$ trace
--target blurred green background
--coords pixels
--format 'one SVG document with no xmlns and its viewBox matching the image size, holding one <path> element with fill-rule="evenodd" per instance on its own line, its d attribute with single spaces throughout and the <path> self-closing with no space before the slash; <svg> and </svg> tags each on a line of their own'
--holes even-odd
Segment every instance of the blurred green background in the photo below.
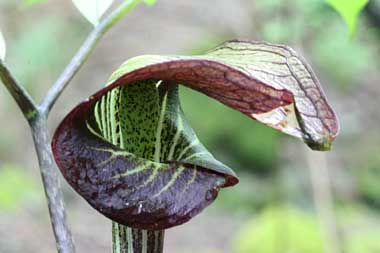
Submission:
<svg viewBox="0 0 380 253">
<path fill-rule="evenodd" d="M 154 7 L 139 6 L 105 36 L 88 62 L 75 78 L 58 102 L 53 111 L 50 124 L 52 130 L 72 107 L 102 86 L 114 69 L 128 58 L 142 54 L 194 54 L 201 53 L 228 39 L 238 38 L 287 44 L 303 54 L 313 66 L 341 123 L 341 132 L 331 152 L 323 154 L 312 153 L 303 143 L 280 134 L 191 90 L 181 88 L 182 103 L 186 114 L 201 140 L 216 157 L 237 171 L 241 181 L 236 187 L 222 190 L 215 204 L 185 225 L 168 230 L 165 244 L 166 252 L 242 253 L 380 253 L 380 114 L 378 110 L 380 103 L 380 0 L 372 0 L 359 17 L 355 33 L 351 35 L 344 21 L 332 7 L 321 0 L 237 0 L 179 1 L 159 0 Z M 36 159 L 28 127 L 16 105 L 4 87 L 0 84 L 0 120 L 2 127 L 0 134 L 0 252 L 8 253 L 25 252 L 54 252 L 55 248 Z M 0 0 L 0 25 L 8 46 L 7 62 L 17 77 L 37 100 L 41 98 L 91 30 L 91 25 L 83 18 L 70 1 L 49 0 L 28 8 L 22 1 Z M 92 209 L 61 179 L 67 207 L 68 220 L 73 230 L 78 252 L 110 252 L 111 238 L 111 223 Z"/>
</svg>

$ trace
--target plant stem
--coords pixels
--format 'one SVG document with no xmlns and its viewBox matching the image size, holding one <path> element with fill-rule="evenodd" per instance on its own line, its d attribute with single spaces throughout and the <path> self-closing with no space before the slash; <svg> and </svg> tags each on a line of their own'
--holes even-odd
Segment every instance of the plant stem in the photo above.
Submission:
<svg viewBox="0 0 380 253">
<path fill-rule="evenodd" d="M 60 182 L 58 178 L 56 165 L 53 159 L 48 133 L 47 120 L 45 116 L 38 113 L 35 119 L 31 123 L 31 130 L 37 155 L 40 168 L 40 171 L 46 195 L 51 222 L 56 242 L 58 253 L 71 253 L 75 252 L 72 236 L 66 221 L 64 204 L 62 191 L 60 186 Z"/>
<path fill-rule="evenodd" d="M 63 91 L 88 58 L 103 35 L 116 23 L 136 6 L 142 0 L 125 0 L 120 6 L 98 24 L 94 28 L 78 51 L 56 81 L 49 90 L 38 107 L 25 89 L 16 80 L 0 58 L 0 78 L 18 105 L 30 125 L 38 160 L 52 225 L 56 243 L 58 253 L 74 253 L 75 249 L 71 233 L 66 222 L 63 196 L 58 177 L 56 165 L 51 150 L 47 120 L 48 115 L 51 109 Z M 132 253 L 135 246 L 135 253 L 139 252 L 154 253 L 161 253 L 163 244 L 163 232 L 144 231 L 132 230 L 128 233 L 129 229 L 119 225 L 124 234 L 119 234 L 119 236 L 129 234 L 130 238 L 135 238 L 131 251 L 120 251 Z M 120 247 L 128 249 L 126 237 L 120 237 Z M 147 243 L 144 243 L 145 238 Z"/>
<path fill-rule="evenodd" d="M 86 40 L 59 77 L 49 90 L 38 107 L 23 86 L 19 84 L 0 58 L 0 78 L 18 105 L 30 125 L 38 160 L 49 211 L 52 226 L 56 242 L 57 251 L 60 253 L 74 253 L 75 249 L 71 233 L 66 222 L 63 196 L 58 177 L 56 165 L 54 161 L 50 145 L 49 133 L 47 123 L 48 114 L 58 98 L 65 88 L 88 58 L 105 32 L 108 30 L 127 13 L 133 9 L 141 0 L 125 0 L 118 8 L 105 18 L 95 27 Z"/>
<path fill-rule="evenodd" d="M 164 231 L 159 231 L 145 230 L 135 229 L 113 222 L 112 227 L 113 253 L 163 253 Z"/>
<path fill-rule="evenodd" d="M 28 93 L 16 80 L 4 64 L 0 59 L 0 78 L 22 111 L 30 126 L 40 167 L 40 171 L 47 200 L 50 217 L 56 243 L 58 253 L 74 253 L 75 250 L 71 234 L 66 222 L 63 196 L 56 171 L 56 167 L 54 163 L 49 140 L 46 115 L 42 114 L 40 110 L 36 107 L 34 102 Z"/>
<path fill-rule="evenodd" d="M 1 59 L 0 60 L 0 78 L 12 96 L 15 100 L 25 117 L 28 121 L 32 119 L 35 115 L 37 112 L 37 108 L 32 99 L 26 90 L 20 85 Z"/>
<path fill-rule="evenodd" d="M 325 253 L 339 253 L 343 252 L 340 246 L 341 242 L 337 221 L 334 210 L 334 201 L 333 196 L 331 190 L 331 185 L 328 167 L 326 158 L 327 159 L 325 154 L 307 150 L 307 161 L 309 166 L 313 191 L 315 205 L 318 217 L 321 227 L 323 234 L 325 245 Z"/>
<path fill-rule="evenodd" d="M 48 115 L 51 109 L 62 92 L 70 82 L 75 75 L 86 61 L 91 53 L 94 49 L 103 35 L 116 23 L 125 15 L 133 9 L 141 0 L 125 0 L 118 8 L 113 11 L 110 15 L 105 18 L 96 26 L 94 28 L 85 41 L 81 47 L 71 61 L 64 70 L 57 80 L 52 86 L 49 90 L 47 94 L 44 98 L 41 103 L 41 107 L 43 114 Z"/>
</svg>

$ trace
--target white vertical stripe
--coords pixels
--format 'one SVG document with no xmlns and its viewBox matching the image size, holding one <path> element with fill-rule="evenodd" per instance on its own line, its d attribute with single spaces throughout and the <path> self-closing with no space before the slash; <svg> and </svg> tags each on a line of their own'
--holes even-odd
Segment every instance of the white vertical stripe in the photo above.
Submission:
<svg viewBox="0 0 380 253">
<path fill-rule="evenodd" d="M 100 129 L 101 133 L 103 131 L 102 124 L 100 118 L 99 106 L 99 102 L 96 102 L 94 110 L 95 115 L 95 119 L 99 129 Z"/>
<path fill-rule="evenodd" d="M 119 236 L 120 238 L 119 224 L 116 223 L 116 222 L 112 222 L 114 223 L 114 228 L 115 228 L 114 232 L 115 236 L 115 248 L 116 252 L 114 253 L 121 253 L 120 246 L 120 240 Z"/>
<path fill-rule="evenodd" d="M 107 94 L 106 99 L 107 97 L 106 104 L 106 110 L 107 128 L 107 137 L 108 141 L 112 143 L 112 138 L 111 121 L 111 116 L 110 118 L 111 112 L 110 102 L 111 100 L 111 93 L 113 92 L 107 92 Z"/>
<path fill-rule="evenodd" d="M 127 228 L 127 239 L 128 249 L 128 253 L 134 253 L 133 244 L 133 232 L 132 228 L 128 227 Z"/>
<path fill-rule="evenodd" d="M 118 107 L 119 113 L 119 121 L 121 116 L 122 117 L 121 113 L 122 113 L 121 109 L 122 105 L 122 101 L 124 100 L 121 100 L 126 98 L 124 97 L 123 96 L 123 91 L 125 91 L 121 88 L 120 87 L 119 98 L 119 109 Z M 124 137 L 123 132 L 124 132 L 122 127 L 121 122 L 119 122 L 120 126 L 120 132 L 119 130 L 120 140 L 120 148 L 124 149 L 125 148 L 124 145 Z"/>
<path fill-rule="evenodd" d="M 100 106 L 100 113 L 102 125 L 102 134 L 107 140 L 107 127 L 106 112 L 105 97 L 104 95 L 101 99 Z"/>
<path fill-rule="evenodd" d="M 113 89 L 111 92 L 110 105 L 109 103 L 110 111 L 110 117 L 111 133 L 112 142 L 114 145 L 118 145 L 117 140 L 117 134 L 116 130 L 118 122 L 119 119 L 116 119 L 116 113 L 118 109 L 116 104 L 117 99 L 118 91 L 117 89 Z"/>
<path fill-rule="evenodd" d="M 142 230 L 142 253 L 147 253 L 147 243 L 148 239 L 147 230 Z"/>
</svg>

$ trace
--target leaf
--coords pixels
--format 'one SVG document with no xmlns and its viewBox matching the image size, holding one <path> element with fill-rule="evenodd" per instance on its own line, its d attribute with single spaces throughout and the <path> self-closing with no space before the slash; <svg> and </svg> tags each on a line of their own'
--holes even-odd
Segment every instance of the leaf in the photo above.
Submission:
<svg viewBox="0 0 380 253">
<path fill-rule="evenodd" d="M 354 34 L 356 27 L 358 17 L 363 8 L 365 7 L 368 2 L 368 0 L 326 0 L 326 2 L 334 8 L 342 17 L 346 23 L 348 27 L 350 35 L 352 36 Z"/>
<path fill-rule="evenodd" d="M 0 29 L 0 59 L 4 61 L 5 60 L 6 52 L 6 45 L 5 40 L 1 31 Z"/>
<path fill-rule="evenodd" d="M 74 108 L 60 124 L 53 137 L 52 146 L 55 159 L 62 173 L 71 186 L 97 210 L 118 223 L 141 229 L 163 229 L 184 223 L 201 211 L 215 199 L 220 188 L 235 185 L 238 181 L 234 171 L 214 158 L 200 142 L 187 122 L 180 105 L 178 95 L 178 83 L 203 93 L 248 116 L 288 134 L 304 139 L 309 146 L 316 149 L 328 149 L 338 133 L 338 124 L 334 113 L 327 103 L 316 77 L 305 62 L 292 50 L 284 46 L 258 42 L 229 41 L 203 56 L 158 56 L 150 55 L 137 57 L 128 61 L 112 74 L 107 86 Z"/>
<path fill-rule="evenodd" d="M 144 0 L 144 3 L 149 6 L 153 6 L 157 1 L 158 0 Z"/>
<path fill-rule="evenodd" d="M 100 19 L 105 12 L 110 7 L 114 0 L 72 0 L 74 4 L 77 8 L 87 20 L 95 26 L 99 23 Z"/>
</svg>

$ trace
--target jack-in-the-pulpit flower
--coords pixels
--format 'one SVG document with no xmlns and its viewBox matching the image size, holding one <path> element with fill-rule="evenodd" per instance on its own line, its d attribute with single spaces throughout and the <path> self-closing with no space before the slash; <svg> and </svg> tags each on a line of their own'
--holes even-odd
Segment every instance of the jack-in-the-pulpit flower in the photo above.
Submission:
<svg viewBox="0 0 380 253">
<path fill-rule="evenodd" d="M 147 55 L 128 60 L 111 76 L 108 85 L 74 108 L 65 118 L 55 132 L 52 145 L 55 159 L 62 173 L 71 186 L 97 210 L 118 223 L 141 229 L 159 230 L 182 224 L 200 212 L 216 198 L 220 188 L 234 185 L 239 181 L 232 169 L 215 159 L 201 143 L 188 123 L 181 108 L 178 95 L 178 84 L 184 85 L 200 92 L 262 123 L 303 140 L 313 149 L 322 150 L 329 149 L 339 130 L 337 118 L 328 104 L 316 77 L 306 62 L 289 47 L 260 42 L 240 41 L 228 41 L 202 56 L 169 56 Z"/>
</svg>

